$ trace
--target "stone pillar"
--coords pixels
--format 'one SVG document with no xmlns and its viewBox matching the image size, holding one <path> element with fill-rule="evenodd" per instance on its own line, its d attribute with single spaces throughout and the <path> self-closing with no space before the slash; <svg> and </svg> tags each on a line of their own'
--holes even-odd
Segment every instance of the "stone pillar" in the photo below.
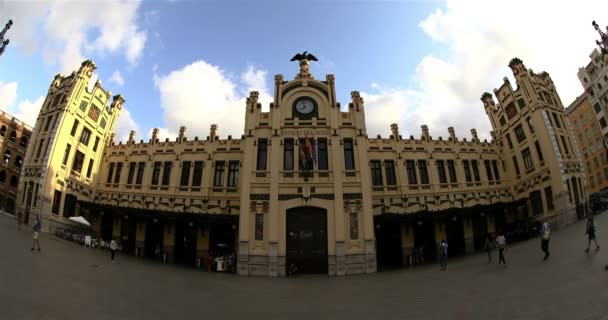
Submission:
<svg viewBox="0 0 608 320">
<path fill-rule="evenodd" d="M 121 219 L 118 217 L 114 216 L 112 220 L 113 227 L 112 228 L 112 239 L 119 240 L 120 240 L 121 236 L 122 219 Z"/>
<path fill-rule="evenodd" d="M 465 252 L 466 254 L 470 254 L 474 252 L 474 236 L 473 223 L 471 217 L 467 217 L 463 219 L 464 236 L 465 248 Z"/>
<path fill-rule="evenodd" d="M 439 244 L 440 244 L 442 240 L 446 239 L 446 225 L 444 222 L 440 221 L 436 221 L 434 222 L 435 230 L 435 234 L 436 248 L 435 248 L 438 258 L 440 255 L 439 248 Z M 427 250 L 426 247 L 425 250 Z M 448 245 L 449 247 L 449 242 Z"/>
<path fill-rule="evenodd" d="M 404 223 L 401 226 L 401 238 L 402 242 L 401 246 L 402 250 L 402 264 L 405 266 L 411 266 L 413 262 L 414 240 L 414 227 L 408 224 Z"/>
<path fill-rule="evenodd" d="M 92 236 L 95 238 L 101 238 L 101 221 L 102 216 L 100 215 L 95 215 L 92 220 L 91 223 L 91 228 Z"/>
<path fill-rule="evenodd" d="M 495 218 L 495 214 L 493 213 L 490 213 L 486 214 L 487 230 L 488 234 L 494 234 L 495 236 L 496 231 Z"/>
<path fill-rule="evenodd" d="M 238 259 L 237 264 L 238 274 L 244 276 L 248 276 L 249 274 L 249 242 L 247 241 L 240 240 L 239 243 Z"/>
<path fill-rule="evenodd" d="M 270 241 L 269 243 L 268 254 L 268 275 L 271 277 L 277 277 L 278 275 L 278 242 L 274 241 Z M 283 273 L 285 269 L 283 266 Z"/>
<path fill-rule="evenodd" d="M 342 276 L 347 274 L 346 267 L 346 257 L 345 253 L 346 249 L 345 242 L 343 241 L 336 241 L 335 268 L 334 272 L 333 273 L 330 267 L 329 274 L 332 275 Z M 331 267 L 331 262 L 330 265 Z"/>
<path fill-rule="evenodd" d="M 139 220 L 136 220 L 136 228 L 135 255 L 138 256 L 144 256 L 144 248 L 145 242 L 146 226 L 145 221 L 141 220 L 137 219 Z"/>
<path fill-rule="evenodd" d="M 174 260 L 174 254 L 175 232 L 175 222 L 167 222 L 164 224 L 163 233 L 164 257 L 164 262 L 173 264 Z"/>
<path fill-rule="evenodd" d="M 196 227 L 197 237 L 197 244 L 196 242 L 197 258 L 198 259 L 197 266 L 201 268 L 207 269 L 207 259 L 209 252 L 209 232 L 202 227 Z"/>
</svg>

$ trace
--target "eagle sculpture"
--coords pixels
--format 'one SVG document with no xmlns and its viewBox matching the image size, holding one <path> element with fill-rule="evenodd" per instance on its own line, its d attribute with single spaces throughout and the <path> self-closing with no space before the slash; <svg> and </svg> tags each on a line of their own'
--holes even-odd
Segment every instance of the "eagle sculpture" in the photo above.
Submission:
<svg viewBox="0 0 608 320">
<path fill-rule="evenodd" d="M 307 53 L 307 51 L 302 52 L 304 53 L 299 53 L 294 56 L 290 61 L 300 61 L 305 60 L 314 61 L 318 61 L 316 57 L 314 55 Z"/>
</svg>

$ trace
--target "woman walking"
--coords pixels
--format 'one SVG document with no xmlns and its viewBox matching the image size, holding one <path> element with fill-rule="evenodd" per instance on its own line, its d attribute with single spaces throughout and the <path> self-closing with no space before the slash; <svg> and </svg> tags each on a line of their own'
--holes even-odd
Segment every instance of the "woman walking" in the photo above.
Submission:
<svg viewBox="0 0 608 320">
<path fill-rule="evenodd" d="M 598 251 L 600 247 L 599 246 L 596 240 L 596 228 L 593 217 L 592 216 L 588 218 L 588 220 L 586 229 L 586 233 L 588 237 L 588 245 L 585 251 L 585 252 L 589 252 L 589 248 L 592 240 L 595 243 L 596 247 L 596 251 Z"/>
<path fill-rule="evenodd" d="M 499 264 L 501 264 L 501 263 L 506 265 L 506 261 L 504 257 L 504 251 L 506 248 L 506 239 L 503 233 L 501 231 L 496 238 L 496 241 L 499 253 Z"/>
<path fill-rule="evenodd" d="M 487 236 L 485 244 L 485 249 L 487 253 L 489 261 L 490 264 L 492 261 L 492 253 L 494 246 L 494 242 L 491 234 L 487 234 Z"/>
<path fill-rule="evenodd" d="M 548 222 L 544 222 L 542 225 L 541 233 L 542 237 L 541 242 L 541 249 L 545 254 L 543 260 L 547 260 L 550 254 L 549 251 L 550 231 L 550 226 Z"/>
<path fill-rule="evenodd" d="M 111 258 L 112 263 L 115 263 L 115 256 L 117 248 L 117 244 L 115 240 L 113 238 L 110 243 Z"/>
</svg>

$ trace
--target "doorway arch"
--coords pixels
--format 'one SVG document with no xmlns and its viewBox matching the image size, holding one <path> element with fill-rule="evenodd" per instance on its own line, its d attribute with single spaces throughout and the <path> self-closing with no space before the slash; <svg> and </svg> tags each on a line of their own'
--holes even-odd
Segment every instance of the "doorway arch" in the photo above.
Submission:
<svg viewBox="0 0 608 320">
<path fill-rule="evenodd" d="M 323 208 L 313 207 L 298 207 L 286 210 L 286 272 L 292 264 L 298 267 L 298 273 L 305 273 L 328 274 L 328 268 L 327 224 L 327 210 Z"/>
</svg>

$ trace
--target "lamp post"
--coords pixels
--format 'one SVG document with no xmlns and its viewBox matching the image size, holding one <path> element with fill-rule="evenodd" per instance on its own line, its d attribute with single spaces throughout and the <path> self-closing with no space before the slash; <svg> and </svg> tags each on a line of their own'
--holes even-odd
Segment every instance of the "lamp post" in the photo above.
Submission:
<svg viewBox="0 0 608 320">
<path fill-rule="evenodd" d="M 4 28 L 0 32 L 0 56 L 2 56 L 2 55 L 10 41 L 8 40 L 10 39 L 4 39 L 4 37 L 6 33 L 11 27 L 14 21 L 10 20 L 6 23 Z"/>
<path fill-rule="evenodd" d="M 606 32 L 603 32 L 599 26 L 596 22 L 597 21 L 592 21 L 592 25 L 595 29 L 600 35 L 600 40 L 596 40 L 596 44 L 598 45 L 603 56 L 604 62 L 608 63 L 608 25 L 606 28 Z"/>
</svg>

